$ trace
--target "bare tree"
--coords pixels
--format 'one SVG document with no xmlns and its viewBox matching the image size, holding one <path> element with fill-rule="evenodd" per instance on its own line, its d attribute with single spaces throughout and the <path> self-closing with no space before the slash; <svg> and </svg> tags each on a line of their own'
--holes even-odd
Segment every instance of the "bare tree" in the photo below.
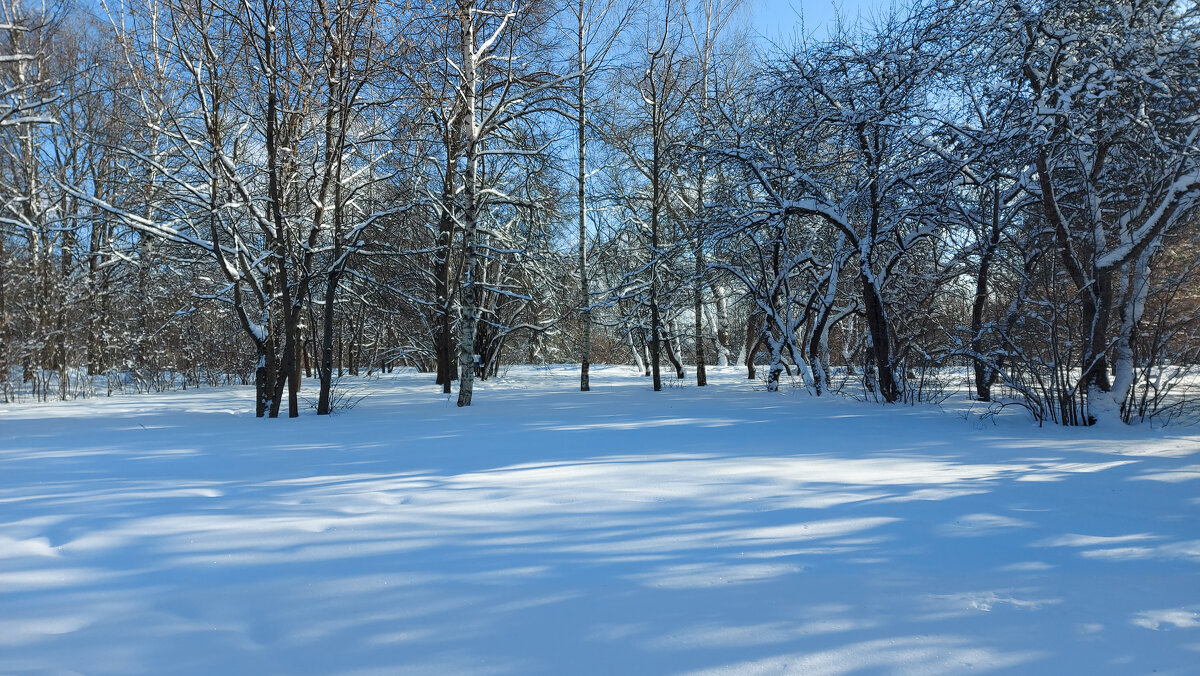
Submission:
<svg viewBox="0 0 1200 676">
<path fill-rule="evenodd" d="M 1011 29 L 1012 53 L 1028 94 L 1033 172 L 1028 187 L 1040 200 L 1043 215 L 1053 232 L 1058 255 L 1078 294 L 1084 335 L 1079 357 L 1078 418 L 1080 424 L 1117 415 L 1133 381 L 1131 338 L 1133 326 L 1140 320 L 1150 263 L 1164 236 L 1186 221 L 1200 198 L 1200 121 L 1193 112 L 1200 106 L 1193 77 L 1200 64 L 1196 5 L 1171 0 L 1131 3 L 1120 2 L 1098 7 L 1091 3 L 1070 1 L 1041 6 L 1015 2 L 1002 18 Z M 1115 349 L 1115 379 L 1109 379 L 1109 349 Z M 1080 21 L 1089 25 L 1089 31 L 1073 30 Z"/>
</svg>

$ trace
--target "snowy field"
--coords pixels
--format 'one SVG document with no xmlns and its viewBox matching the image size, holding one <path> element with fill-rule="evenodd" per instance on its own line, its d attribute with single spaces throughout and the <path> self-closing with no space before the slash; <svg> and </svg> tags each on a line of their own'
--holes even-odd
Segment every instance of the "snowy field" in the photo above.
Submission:
<svg viewBox="0 0 1200 676">
<path fill-rule="evenodd" d="M 364 382 L 365 401 L 333 419 L 255 420 L 248 387 L 0 407 L 0 674 L 789 674 L 1200 674 L 1200 428 L 1037 429 L 1020 412 L 983 422 L 951 400 L 941 407 L 887 407 L 790 391 L 771 395 L 733 370 L 718 372 L 710 388 L 681 387 L 658 393 L 626 369 L 598 369 L 592 393 L 578 393 L 575 370 L 528 368 L 480 386 L 471 410 L 460 410 L 422 375 L 402 374 Z"/>
</svg>

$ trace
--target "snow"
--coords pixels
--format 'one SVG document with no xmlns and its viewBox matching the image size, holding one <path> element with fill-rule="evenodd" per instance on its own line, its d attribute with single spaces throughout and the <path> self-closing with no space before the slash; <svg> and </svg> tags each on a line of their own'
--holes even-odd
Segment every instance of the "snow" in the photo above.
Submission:
<svg viewBox="0 0 1200 676">
<path fill-rule="evenodd" d="M 882 406 L 786 389 L 770 394 L 735 368 L 709 368 L 709 388 L 674 387 L 655 394 L 631 369 L 593 367 L 593 391 L 579 394 L 574 368 L 522 368 L 480 384 L 471 409 L 459 409 L 424 375 L 406 373 L 353 382 L 369 396 L 354 409 L 329 418 L 255 420 L 251 387 L 0 407 L 0 674 L 172 674 L 1086 674 L 1200 674 L 1200 429 L 1181 427 L 1036 428 L 1016 413 L 984 421 L 953 400 L 943 408 Z"/>
</svg>

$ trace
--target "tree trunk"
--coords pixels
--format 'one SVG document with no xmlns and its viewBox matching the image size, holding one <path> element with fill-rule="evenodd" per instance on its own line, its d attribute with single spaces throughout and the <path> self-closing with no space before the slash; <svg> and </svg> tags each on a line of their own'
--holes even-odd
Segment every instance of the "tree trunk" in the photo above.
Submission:
<svg viewBox="0 0 1200 676">
<path fill-rule="evenodd" d="M 663 341 L 663 346 L 670 362 L 675 369 L 676 379 L 683 379 L 686 375 L 681 361 L 670 339 L 664 336 Z"/>
<path fill-rule="evenodd" d="M 650 302 L 651 310 L 651 316 L 650 359 L 651 373 L 653 380 L 653 391 L 659 391 L 662 389 L 660 357 L 660 339 L 658 327 L 660 319 L 656 296 L 652 285 Z"/>
<path fill-rule="evenodd" d="M 10 347 L 9 323 L 7 311 L 7 286 L 9 272 L 7 268 L 7 256 L 4 236 L 0 235 L 0 386 L 5 387 L 3 394 L 7 402 L 7 384 L 9 380 L 11 355 L 10 354 Z"/>
<path fill-rule="evenodd" d="M 761 331 L 758 325 L 758 321 L 759 315 L 751 313 L 747 320 L 746 337 L 744 346 L 745 364 L 747 368 L 747 379 L 754 380 L 756 376 L 755 358 L 759 347 L 761 343 Z"/>
<path fill-rule="evenodd" d="M 635 331 L 631 329 L 627 334 L 627 339 L 637 370 L 646 373 L 648 368 L 643 357 L 643 353 L 641 345 L 634 336 Z"/>
<path fill-rule="evenodd" d="M 715 340 L 717 355 L 717 366 L 721 367 L 730 366 L 730 352 L 731 338 L 729 330 L 728 311 L 728 303 L 724 293 L 719 284 L 710 281 L 710 290 L 713 296 L 715 311 Z"/>
<path fill-rule="evenodd" d="M 1086 388 L 1089 397 L 1106 394 L 1111 390 L 1107 353 L 1108 344 L 1107 337 L 1114 305 L 1113 284 L 1113 274 L 1107 271 L 1098 271 L 1093 285 L 1096 290 L 1095 296 L 1092 302 L 1084 302 L 1083 318 L 1086 339 L 1083 352 L 1082 369 L 1082 382 Z"/>
<path fill-rule="evenodd" d="M 256 417 L 262 417 L 267 414 L 271 404 L 271 390 L 274 384 L 269 382 L 270 377 L 268 369 L 266 365 L 267 357 L 265 353 L 260 352 L 258 363 L 255 370 L 256 406 L 255 411 Z"/>
<path fill-rule="evenodd" d="M 578 262 L 580 270 L 580 299 L 582 326 L 582 350 L 580 380 L 580 391 L 590 391 L 589 373 L 590 367 L 591 333 L 590 289 L 587 264 L 586 199 L 586 135 L 585 131 L 586 115 L 585 87 L 587 82 L 586 71 L 587 66 L 585 32 L 585 0 L 579 0 L 578 5 L 577 62 L 580 72 L 576 79 L 577 111 L 577 143 L 578 157 L 577 176 L 578 228 Z"/>
<path fill-rule="evenodd" d="M 338 273 L 332 271 L 327 280 L 323 309 L 321 361 L 318 368 L 320 380 L 320 387 L 317 413 L 322 416 L 331 413 L 331 395 L 333 364 L 333 352 L 336 288 Z"/>
<path fill-rule="evenodd" d="M 870 345 L 876 373 L 878 393 L 888 403 L 894 403 L 900 399 L 900 388 L 896 379 L 891 361 L 891 339 L 890 330 L 881 299 L 871 279 L 864 272 L 860 273 L 864 310 L 869 330 Z"/>
<path fill-rule="evenodd" d="M 707 385 L 706 364 L 706 357 L 704 347 L 703 307 L 703 279 L 705 271 L 705 266 L 698 247 L 696 262 L 696 279 L 693 290 L 695 346 L 695 362 L 697 386 L 702 387 Z"/>
<path fill-rule="evenodd" d="M 460 5 L 459 18 L 464 113 L 461 128 L 461 137 L 465 147 L 465 174 L 463 184 L 463 283 L 461 289 L 461 308 L 459 344 L 459 394 L 457 403 L 459 407 L 471 406 L 474 378 L 474 363 L 473 354 L 478 317 L 476 279 L 479 254 L 478 241 L 479 198 L 478 193 L 478 154 L 479 150 L 475 115 L 477 80 L 475 57 L 475 37 L 472 13 L 473 3 Z"/>
<path fill-rule="evenodd" d="M 280 174 L 278 120 L 278 87 L 274 47 L 275 35 L 272 29 L 263 32 L 262 60 L 268 76 L 265 118 L 265 148 L 267 156 L 269 209 L 274 229 L 272 246 L 274 274 L 277 279 L 284 333 L 282 356 L 276 366 L 274 358 L 268 361 L 268 368 L 274 381 L 269 417 L 277 417 L 281 406 L 284 386 L 289 385 L 289 417 L 298 417 L 298 404 L 296 400 L 295 359 L 297 324 L 289 280 L 290 249 L 283 211 L 284 194 Z M 264 20 L 268 26 L 273 25 L 275 17 L 273 5 L 264 1 Z"/>
<path fill-rule="evenodd" d="M 452 245 L 454 238 L 455 223 L 449 211 L 452 207 L 455 185 L 457 178 L 456 144 L 451 140 L 447 145 L 447 160 L 445 181 L 442 198 L 442 212 L 439 218 L 438 249 L 440 253 L 435 278 L 435 295 L 439 312 L 435 332 L 435 348 L 437 361 L 436 374 L 436 383 L 442 385 L 443 393 L 449 394 L 455 375 L 452 356 L 454 352 L 452 306 Z"/>
<path fill-rule="evenodd" d="M 999 191 L 994 189 L 991 192 L 991 221 L 988 239 L 981 255 L 980 266 L 977 274 L 975 295 L 973 300 L 971 318 L 971 350 L 974 355 L 973 363 L 976 393 L 979 400 L 985 402 L 991 402 L 991 389 L 997 378 L 998 372 L 982 358 L 984 348 L 983 341 L 983 319 L 988 299 L 990 270 L 1000 239 L 999 202 Z"/>
</svg>

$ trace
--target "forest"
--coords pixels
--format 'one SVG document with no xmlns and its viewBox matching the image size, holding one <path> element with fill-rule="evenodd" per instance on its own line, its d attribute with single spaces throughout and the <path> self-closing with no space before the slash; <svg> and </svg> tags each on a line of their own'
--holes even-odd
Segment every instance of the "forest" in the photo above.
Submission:
<svg viewBox="0 0 1200 676">
<path fill-rule="evenodd" d="M 773 45 L 756 38 L 736 0 L 0 0 L 0 388 L 4 401 L 64 399 L 227 384 L 254 384 L 257 416 L 299 416 L 301 381 L 319 380 L 318 414 L 338 408 L 338 377 L 414 367 L 467 407 L 477 384 L 516 364 L 577 364 L 580 390 L 592 386 L 593 364 L 634 364 L 656 391 L 680 381 L 706 385 L 706 366 L 739 366 L 771 391 L 795 387 L 820 397 L 846 390 L 889 405 L 939 400 L 949 373 L 966 374 L 970 395 L 987 406 L 1021 408 L 1040 424 L 1089 425 L 1103 420 L 1172 422 L 1194 415 L 1200 391 L 1200 8 L 1189 0 L 912 0 Z"/>
<path fill-rule="evenodd" d="M 555 0 L 0 0 L 0 674 L 435 676 L 1022 676 L 1197 675 L 1200 628 L 1200 3 L 1190 0 Z"/>
</svg>

